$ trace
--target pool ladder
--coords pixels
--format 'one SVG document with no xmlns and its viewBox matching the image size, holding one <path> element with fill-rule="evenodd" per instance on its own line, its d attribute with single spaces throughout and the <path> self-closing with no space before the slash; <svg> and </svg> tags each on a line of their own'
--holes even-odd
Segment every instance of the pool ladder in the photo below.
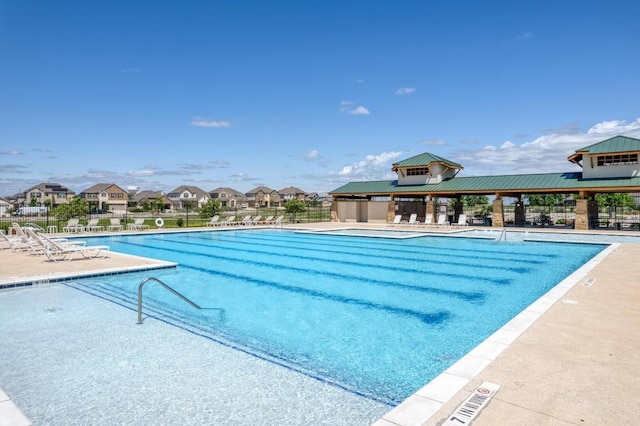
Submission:
<svg viewBox="0 0 640 426">
<path fill-rule="evenodd" d="M 201 309 L 201 307 L 184 296 L 169 286 L 158 279 L 154 277 L 150 277 L 143 280 L 140 284 L 138 290 L 138 320 L 137 324 L 142 324 L 142 307 L 143 289 L 143 285 L 149 281 L 154 281 L 172 293 L 191 305 L 197 309 Z"/>
<path fill-rule="evenodd" d="M 507 233 L 506 229 L 502 229 L 501 233 L 500 234 L 496 240 L 498 242 L 502 241 L 504 239 L 505 243 L 507 239 Z"/>
</svg>

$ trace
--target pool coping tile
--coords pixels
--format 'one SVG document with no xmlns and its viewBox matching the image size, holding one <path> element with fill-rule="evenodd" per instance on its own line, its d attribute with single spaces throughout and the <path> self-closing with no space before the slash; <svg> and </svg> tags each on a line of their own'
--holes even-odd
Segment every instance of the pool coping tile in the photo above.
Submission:
<svg viewBox="0 0 640 426">
<path fill-rule="evenodd" d="M 530 305 L 441 374 L 375 422 L 373 426 L 418 426 L 428 421 L 446 403 L 469 383 L 545 313 L 548 309 L 559 301 L 573 287 L 584 279 L 586 275 L 606 257 L 619 248 L 620 243 L 612 243 Z"/>
</svg>

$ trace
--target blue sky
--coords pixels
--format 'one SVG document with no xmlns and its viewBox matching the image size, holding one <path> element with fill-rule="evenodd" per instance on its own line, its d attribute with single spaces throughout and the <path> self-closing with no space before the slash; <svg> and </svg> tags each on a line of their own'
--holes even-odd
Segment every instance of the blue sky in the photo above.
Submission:
<svg viewBox="0 0 640 426">
<path fill-rule="evenodd" d="M 426 151 L 463 164 L 462 176 L 577 170 L 565 159 L 577 149 L 618 134 L 640 138 L 640 25 L 640 3 L 636 0 L 594 1 L 463 1 L 459 0 L 421 1 L 71 1 L 0 0 L 0 196 L 10 195 L 42 182 L 57 182 L 79 192 L 98 182 L 169 191 L 182 184 L 195 185 L 207 191 L 224 185 L 245 192 L 261 184 L 277 190 L 290 186 L 322 194 L 353 180 L 394 179 L 390 164 Z"/>
</svg>

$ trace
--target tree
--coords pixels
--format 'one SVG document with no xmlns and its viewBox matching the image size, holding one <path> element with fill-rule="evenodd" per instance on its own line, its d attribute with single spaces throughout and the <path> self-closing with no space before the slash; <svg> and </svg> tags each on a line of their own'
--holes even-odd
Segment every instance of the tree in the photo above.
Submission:
<svg viewBox="0 0 640 426">
<path fill-rule="evenodd" d="M 214 199 L 210 199 L 200 207 L 199 212 L 200 217 L 205 218 L 210 218 L 217 214 L 221 211 L 221 208 L 219 200 Z"/>
<path fill-rule="evenodd" d="M 153 201 L 153 208 L 159 213 L 163 212 L 165 210 L 165 206 L 164 201 L 162 197 L 156 197 Z"/>
<path fill-rule="evenodd" d="M 284 205 L 286 213 L 291 214 L 294 222 L 295 222 L 295 218 L 297 213 L 301 213 L 306 211 L 306 205 L 305 201 L 295 198 L 287 201 Z"/>
<path fill-rule="evenodd" d="M 468 206 L 484 205 L 488 204 L 488 197 L 486 196 L 472 195 L 464 195 L 460 197 L 460 201 L 463 205 Z"/>
<path fill-rule="evenodd" d="M 562 204 L 565 198 L 564 194 L 529 194 L 524 197 L 527 199 L 530 206 L 545 206 L 549 207 L 558 205 Z"/>
<path fill-rule="evenodd" d="M 86 216 L 89 210 L 89 206 L 86 200 L 75 196 L 66 204 L 61 204 L 55 207 L 53 214 L 56 216 L 58 220 L 67 221 L 72 218 L 80 218 Z"/>
<path fill-rule="evenodd" d="M 626 193 L 599 193 L 601 194 L 596 194 L 595 198 L 598 204 L 603 206 L 612 207 L 625 207 L 636 208 L 636 204 L 634 198 L 630 194 Z"/>
</svg>

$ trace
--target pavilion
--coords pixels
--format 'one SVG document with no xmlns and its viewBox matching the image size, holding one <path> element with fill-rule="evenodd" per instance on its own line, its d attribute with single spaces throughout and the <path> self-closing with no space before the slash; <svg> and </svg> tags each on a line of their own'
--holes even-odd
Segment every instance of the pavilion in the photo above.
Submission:
<svg viewBox="0 0 640 426">
<path fill-rule="evenodd" d="M 457 220 L 462 211 L 462 205 L 459 201 L 462 195 L 482 195 L 493 196 L 492 227 L 501 227 L 505 225 L 503 197 L 515 197 L 515 224 L 524 224 L 525 209 L 522 197 L 528 194 L 577 194 L 575 214 L 575 229 L 587 230 L 598 226 L 598 206 L 594 196 L 599 193 L 640 193 L 640 166 L 638 162 L 640 151 L 640 139 L 623 136 L 616 136 L 577 150 L 567 160 L 582 167 L 582 172 L 574 172 L 466 177 L 457 175 L 464 169 L 462 165 L 430 153 L 420 154 L 393 164 L 391 169 L 398 174 L 397 180 L 350 182 L 330 192 L 334 200 L 332 207 L 332 217 L 334 221 L 348 222 L 391 221 L 398 210 L 398 202 L 409 201 L 423 205 L 424 212 L 436 216 L 438 197 L 453 200 L 453 220 Z"/>
</svg>

